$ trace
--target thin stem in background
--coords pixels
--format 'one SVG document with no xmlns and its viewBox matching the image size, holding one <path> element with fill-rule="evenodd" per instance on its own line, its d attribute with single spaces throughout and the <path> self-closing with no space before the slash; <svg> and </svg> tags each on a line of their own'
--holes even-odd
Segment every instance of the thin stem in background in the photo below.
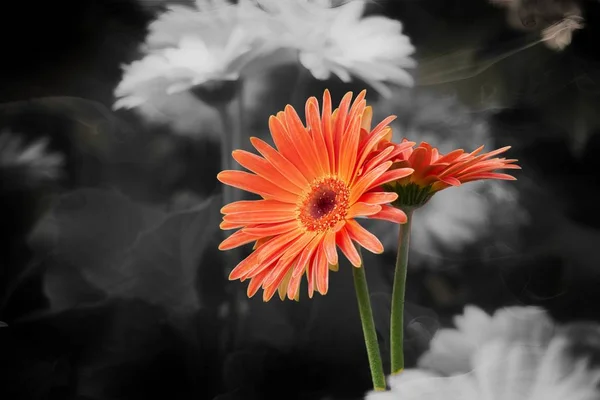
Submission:
<svg viewBox="0 0 600 400">
<path fill-rule="evenodd" d="M 359 267 L 352 267 L 353 273 L 354 283 L 363 331 L 367 352 L 374 390 L 377 391 L 386 391 L 386 383 L 378 341 L 371 305 L 364 264 Z"/>
<path fill-rule="evenodd" d="M 391 375 L 402 373 L 404 367 L 404 354 L 403 350 L 404 328 L 404 319 L 405 295 L 410 236 L 413 210 L 404 210 L 407 216 L 407 223 L 399 225 L 399 238 L 398 251 L 394 276 L 391 309 L 390 338 L 391 364 Z"/>
<path fill-rule="evenodd" d="M 220 117 L 223 131 L 221 137 L 221 170 L 240 170 L 241 166 L 232 158 L 232 151 L 244 148 L 243 138 L 244 120 L 243 81 L 237 81 L 235 96 L 229 101 L 217 102 L 214 106 Z M 243 320 L 241 313 L 245 299 L 239 285 L 230 285 L 226 288 L 227 294 L 227 302 L 229 310 L 229 327 L 222 336 L 222 348 L 228 348 L 234 344 L 235 340 L 240 338 L 243 330 Z M 228 251 L 226 257 L 227 263 L 224 269 L 225 279 L 227 279 L 231 271 L 242 259 L 242 250 L 237 248 Z M 242 191 L 228 185 L 222 185 L 223 191 L 223 204 L 229 204 L 242 199 Z M 230 235 L 230 231 L 222 231 L 226 237 Z"/>
</svg>

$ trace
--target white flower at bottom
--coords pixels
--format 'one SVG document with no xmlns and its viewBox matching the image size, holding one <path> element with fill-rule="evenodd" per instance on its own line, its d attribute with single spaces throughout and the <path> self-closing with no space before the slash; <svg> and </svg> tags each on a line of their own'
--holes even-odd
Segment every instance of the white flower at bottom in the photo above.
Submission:
<svg viewBox="0 0 600 400">
<path fill-rule="evenodd" d="M 389 378 L 390 392 L 371 392 L 365 396 L 367 400 L 554 400 L 597 400 L 600 395 L 597 386 L 600 381 L 600 370 L 589 370 L 585 359 L 574 360 L 568 355 L 567 342 L 564 338 L 556 337 L 546 346 L 526 346 L 521 343 L 496 340 L 487 343 L 472 355 L 471 361 L 473 368 L 470 373 L 448 377 L 440 377 L 428 372 L 417 370 L 407 370 L 400 374 Z"/>
<path fill-rule="evenodd" d="M 444 328 L 437 331 L 430 344 L 430 349 L 421 356 L 418 363 L 419 367 L 429 369 L 443 375 L 450 375 L 468 372 L 474 367 L 471 363 L 473 354 L 489 342 L 497 339 L 501 339 L 508 342 L 536 347 L 545 347 L 555 332 L 555 325 L 548 315 L 543 309 L 536 307 L 506 307 L 498 310 L 491 316 L 476 306 L 466 306 L 463 314 L 453 318 L 457 329 Z"/>
</svg>

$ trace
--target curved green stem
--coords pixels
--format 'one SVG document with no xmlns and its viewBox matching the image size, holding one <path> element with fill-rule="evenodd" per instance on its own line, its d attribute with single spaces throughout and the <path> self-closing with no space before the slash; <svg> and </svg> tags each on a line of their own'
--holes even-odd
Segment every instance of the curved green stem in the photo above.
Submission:
<svg viewBox="0 0 600 400">
<path fill-rule="evenodd" d="M 364 264 L 357 268 L 352 266 L 353 272 L 354 282 L 359 310 L 363 331 L 367 352 L 374 390 L 377 391 L 386 391 L 386 383 L 377 336 L 373 316 L 368 289 Z"/>
<path fill-rule="evenodd" d="M 404 328 L 404 323 L 403 319 L 405 302 L 405 294 L 410 235 L 413 210 L 404 210 L 408 218 L 406 223 L 400 225 L 398 251 L 395 270 L 393 286 L 391 309 L 390 339 L 391 359 L 391 374 L 394 375 L 402 372 L 404 368 L 404 354 L 403 350 Z"/>
</svg>

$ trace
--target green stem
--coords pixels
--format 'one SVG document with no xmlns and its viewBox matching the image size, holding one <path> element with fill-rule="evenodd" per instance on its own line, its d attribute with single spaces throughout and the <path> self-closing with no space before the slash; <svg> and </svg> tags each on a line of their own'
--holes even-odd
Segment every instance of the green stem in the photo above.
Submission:
<svg viewBox="0 0 600 400">
<path fill-rule="evenodd" d="M 404 210 L 407 216 L 407 222 L 400 225 L 398 251 L 395 270 L 393 288 L 391 308 L 390 340 L 391 358 L 391 375 L 402 373 L 404 367 L 404 354 L 403 350 L 404 328 L 404 318 L 405 294 L 410 235 L 413 210 Z"/>
<path fill-rule="evenodd" d="M 238 81 L 235 96 L 225 101 L 217 101 L 213 105 L 220 117 L 222 125 L 221 146 L 221 170 L 241 170 L 240 165 L 232 158 L 232 150 L 243 149 L 243 81 Z M 223 350 L 229 348 L 237 338 L 242 337 L 239 333 L 241 317 L 241 304 L 244 300 L 238 285 L 228 285 L 226 294 L 232 317 L 229 320 L 231 324 L 221 337 Z M 224 273 L 226 279 L 230 272 L 241 260 L 243 255 L 241 249 L 237 248 L 227 251 L 227 264 Z M 222 185 L 223 191 L 223 204 L 229 204 L 242 199 L 242 191 L 229 185 Z M 225 237 L 229 236 L 230 232 L 222 231 Z"/>
<path fill-rule="evenodd" d="M 374 389 L 376 391 L 386 391 L 386 383 L 377 336 L 373 316 L 364 265 L 357 268 L 352 266 L 353 272 L 354 282 L 359 310 L 369 363 Z"/>
</svg>

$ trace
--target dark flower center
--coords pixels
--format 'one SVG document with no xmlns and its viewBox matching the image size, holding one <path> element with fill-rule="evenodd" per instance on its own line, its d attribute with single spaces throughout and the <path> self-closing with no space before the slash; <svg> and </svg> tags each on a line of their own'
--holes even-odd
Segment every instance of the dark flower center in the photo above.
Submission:
<svg viewBox="0 0 600 400">
<path fill-rule="evenodd" d="M 335 208 L 336 200 L 336 193 L 328 187 L 319 188 L 319 191 L 314 194 L 309 205 L 309 210 L 310 214 L 313 218 L 318 219 L 328 214 Z"/>
<path fill-rule="evenodd" d="M 298 208 L 298 219 L 307 231 L 323 232 L 334 227 L 340 221 L 344 219 L 347 213 L 349 206 L 350 191 L 344 182 L 333 177 L 329 177 L 314 182 L 308 189 Z"/>
</svg>

